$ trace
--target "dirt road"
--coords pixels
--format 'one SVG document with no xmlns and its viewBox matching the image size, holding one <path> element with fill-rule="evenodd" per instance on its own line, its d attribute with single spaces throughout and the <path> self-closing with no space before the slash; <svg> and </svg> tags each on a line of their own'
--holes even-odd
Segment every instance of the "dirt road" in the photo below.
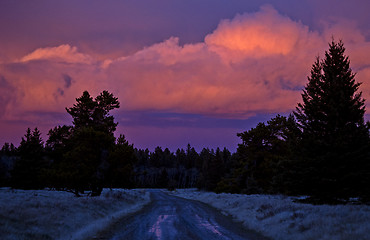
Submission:
<svg viewBox="0 0 370 240">
<path fill-rule="evenodd" d="M 251 239 L 263 240 L 267 239 L 252 231 L 244 230 L 241 224 L 233 222 L 231 218 L 221 214 L 216 210 L 202 203 L 169 195 L 159 190 L 151 190 L 151 194 L 152 202 L 139 212 L 118 220 L 109 228 L 98 234 L 94 239 L 112 239 L 117 240 L 122 239 L 136 239 L 140 240 L 151 239 L 169 240 L 180 239 L 204 240 L 221 239 L 231 239 L 235 240 L 242 239 Z"/>
</svg>

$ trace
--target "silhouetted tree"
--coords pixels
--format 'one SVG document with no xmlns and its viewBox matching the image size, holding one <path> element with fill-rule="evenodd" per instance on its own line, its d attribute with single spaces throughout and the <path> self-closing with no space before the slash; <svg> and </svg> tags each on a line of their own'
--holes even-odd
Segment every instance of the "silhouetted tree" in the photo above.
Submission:
<svg viewBox="0 0 370 240">
<path fill-rule="evenodd" d="M 136 149 L 135 152 L 139 159 L 134 168 L 135 170 L 135 181 L 138 187 L 168 187 L 169 189 L 193 187 L 196 187 L 200 170 L 195 167 L 199 157 L 198 153 L 189 144 L 186 151 L 183 149 L 178 149 L 174 155 L 167 147 L 164 151 L 160 146 L 155 148 L 154 152 L 150 152 L 147 150 L 140 150 Z"/>
<path fill-rule="evenodd" d="M 150 151 L 148 149 L 142 150 L 144 149 L 139 149 L 135 148 L 135 154 L 138 160 L 136 165 L 144 167 L 147 167 L 149 164 L 149 159 Z"/>
<path fill-rule="evenodd" d="M 355 76 L 350 67 L 350 61 L 344 53 L 345 49 L 342 41 L 337 42 L 333 40 L 329 45 L 329 50 L 325 52 L 325 57 L 322 61 L 319 57 L 312 67 L 311 74 L 308 78 L 308 83 L 302 93 L 303 102 L 299 103 L 294 113 L 303 131 L 302 151 L 301 155 L 306 156 L 302 160 L 302 169 L 306 169 L 299 178 L 304 179 L 303 183 L 305 194 L 311 194 L 322 199 L 346 198 L 353 196 L 365 195 L 369 195 L 368 183 L 370 185 L 369 150 L 369 130 L 364 121 L 365 107 L 364 100 L 359 89 L 360 83 L 355 82 Z"/>
<path fill-rule="evenodd" d="M 45 187 L 44 177 L 46 168 L 48 167 L 48 164 L 44 158 L 44 148 L 42 139 L 40 131 L 36 128 L 32 131 L 29 127 L 26 133 L 22 139 L 19 147 L 18 148 L 19 159 L 15 163 L 15 165 L 11 173 L 11 184 L 13 188 L 28 189 L 40 189 Z"/>
<path fill-rule="evenodd" d="M 12 170 L 16 160 L 17 160 L 17 150 L 13 144 L 5 142 L 0 151 L 0 186 L 9 186 L 10 182 L 10 171 Z"/>
<path fill-rule="evenodd" d="M 154 167 L 158 168 L 162 165 L 163 161 L 163 151 L 161 147 L 157 146 L 154 151 L 154 152 L 150 154 L 150 165 Z"/>
<path fill-rule="evenodd" d="M 107 91 L 104 91 L 98 96 L 94 100 L 87 91 L 84 91 L 82 96 L 76 99 L 76 103 L 70 108 L 66 108 L 66 111 L 72 116 L 73 120 L 74 128 L 79 129 L 85 127 L 91 127 L 95 130 L 111 134 L 113 134 L 116 129 L 117 123 L 114 122 L 114 117 L 109 115 L 109 112 L 114 109 L 119 108 L 120 106 L 118 99 L 111 94 Z"/>
<path fill-rule="evenodd" d="M 67 176 L 66 187 L 71 191 L 76 194 L 85 190 L 91 191 L 91 196 L 99 196 L 104 186 L 106 172 L 108 169 L 108 159 L 109 151 L 113 148 L 115 139 L 112 135 L 99 131 L 97 131 L 92 128 L 85 127 L 75 131 L 70 141 L 71 147 L 69 151 L 64 154 L 64 158 L 61 169 L 62 176 Z"/>
<path fill-rule="evenodd" d="M 187 156 L 184 149 L 177 149 L 176 154 L 176 158 L 179 165 L 181 165 L 185 166 L 186 164 Z"/>
<path fill-rule="evenodd" d="M 224 174 L 224 167 L 222 159 L 222 154 L 219 148 L 217 148 L 215 153 L 209 160 L 207 171 L 204 173 L 205 181 L 205 188 L 208 190 L 214 191 L 216 188 L 217 184 L 221 179 Z"/>
<path fill-rule="evenodd" d="M 120 135 L 118 139 L 116 144 L 110 152 L 108 159 L 109 166 L 108 169 L 106 182 L 109 187 L 122 188 L 131 188 L 135 186 L 134 179 L 134 172 L 133 167 L 137 160 L 133 146 L 129 144 L 124 135 Z"/>
<path fill-rule="evenodd" d="M 92 196 L 96 196 L 100 195 L 106 180 L 106 175 L 109 168 L 109 164 L 108 159 L 110 151 L 115 151 L 115 139 L 113 134 L 116 129 L 117 124 L 114 120 L 113 116 L 109 115 L 110 111 L 119 107 L 118 99 L 108 92 L 104 91 L 94 99 L 90 95 L 86 90 L 82 96 L 76 99 L 76 103 L 70 108 L 66 108 L 67 112 L 73 117 L 73 126 L 69 126 L 57 127 L 49 132 L 49 139 L 47 142 L 47 146 L 55 160 L 51 174 L 54 182 L 57 186 L 72 192 L 77 195 L 86 190 L 90 191 Z"/>
<path fill-rule="evenodd" d="M 189 144 L 187 146 L 186 154 L 186 158 L 185 167 L 188 169 L 192 168 L 196 166 L 196 161 L 197 163 L 198 159 L 199 156 L 194 147 L 190 147 L 192 146 Z"/>
<path fill-rule="evenodd" d="M 0 187 L 6 186 L 7 172 L 7 167 L 3 161 L 2 158 L 4 156 L 0 155 Z"/>
<path fill-rule="evenodd" d="M 292 114 L 288 118 L 278 115 L 265 123 L 260 123 L 254 128 L 242 133 L 237 134 L 243 140 L 236 151 L 239 158 L 239 168 L 235 170 L 233 182 L 238 183 L 245 193 L 269 193 L 280 192 L 283 184 L 287 180 L 287 176 L 281 175 L 290 171 L 293 164 L 291 162 L 294 157 L 297 142 L 299 141 L 301 133 Z"/>
<path fill-rule="evenodd" d="M 207 174 L 209 167 L 210 162 L 213 157 L 213 155 L 209 149 L 207 148 L 203 148 L 199 155 L 199 162 L 203 163 L 202 164 L 200 167 L 200 173 L 198 177 L 197 183 L 197 187 L 200 189 L 205 189 L 206 187 L 206 182 Z"/>
<path fill-rule="evenodd" d="M 48 140 L 46 141 L 45 148 L 50 158 L 54 160 L 54 162 L 57 162 L 61 160 L 63 156 L 63 154 L 67 151 L 66 146 L 67 148 L 68 141 L 71 137 L 73 133 L 73 127 L 64 125 L 63 126 L 59 126 L 55 127 L 54 128 L 49 130 L 48 136 L 49 136 Z"/>
<path fill-rule="evenodd" d="M 14 155 L 16 150 L 15 145 L 14 147 L 13 143 L 11 143 L 5 142 L 0 151 L 1 154 L 11 156 L 9 155 Z"/>
</svg>

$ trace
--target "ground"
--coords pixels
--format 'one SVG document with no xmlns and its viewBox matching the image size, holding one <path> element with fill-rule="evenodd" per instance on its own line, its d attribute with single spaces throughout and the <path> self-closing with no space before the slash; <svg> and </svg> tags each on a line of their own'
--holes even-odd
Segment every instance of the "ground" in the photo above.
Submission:
<svg viewBox="0 0 370 240">
<path fill-rule="evenodd" d="M 345 205 L 315 205 L 298 203 L 294 202 L 296 198 L 279 195 L 256 195 L 228 194 L 224 193 L 220 194 L 190 190 L 180 190 L 173 192 L 174 195 L 203 202 L 209 204 L 218 209 L 226 215 L 230 215 L 237 221 L 242 222 L 246 228 L 253 229 L 270 238 L 280 240 L 307 240 L 311 239 L 330 240 L 346 240 L 351 239 L 362 240 L 369 239 L 370 225 L 370 206 L 349 204 Z"/>
<path fill-rule="evenodd" d="M 112 190 L 105 189 L 100 197 L 87 197 L 75 198 L 72 193 L 43 190 L 34 191 L 12 190 L 8 188 L 0 188 L 0 239 L 81 239 L 92 238 L 98 232 L 109 227 L 111 223 L 129 214 L 137 212 L 150 202 L 149 192 L 145 190 Z M 218 194 L 198 191 L 194 189 L 178 190 L 170 193 L 178 196 L 201 201 L 218 209 L 225 215 L 229 215 L 249 229 L 253 229 L 265 236 L 280 240 L 302 240 L 315 239 L 340 240 L 351 239 L 362 240 L 369 239 L 368 234 L 370 230 L 370 206 L 349 204 L 345 205 L 312 205 L 293 202 L 294 198 L 280 195 L 253 195 L 231 194 Z"/>
<path fill-rule="evenodd" d="M 61 191 L 35 190 L 12 190 L 8 188 L 0 188 L 0 239 L 4 240 L 17 239 L 83 239 L 92 236 L 98 231 L 107 227 L 114 219 L 139 210 L 150 201 L 149 193 L 143 190 L 111 190 L 105 189 L 100 197 L 83 197 L 77 198 L 73 194 Z"/>
</svg>

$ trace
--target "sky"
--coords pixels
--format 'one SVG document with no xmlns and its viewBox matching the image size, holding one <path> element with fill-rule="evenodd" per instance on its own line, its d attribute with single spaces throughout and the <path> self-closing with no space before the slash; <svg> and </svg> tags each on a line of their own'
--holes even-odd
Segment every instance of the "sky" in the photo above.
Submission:
<svg viewBox="0 0 370 240">
<path fill-rule="evenodd" d="M 235 134 L 251 129 L 259 122 L 268 120 L 278 114 L 289 115 L 301 100 L 301 94 L 312 66 L 317 56 L 323 57 L 332 38 L 343 41 L 358 82 L 363 82 L 360 88 L 365 99 L 370 99 L 370 4 L 369 0 L 300 0 L 186 0 L 104 0 L 57 1 L 51 0 L 2 0 L 0 4 L 0 144 L 11 142 L 18 146 L 27 128 L 39 127 L 46 142 L 48 130 L 58 125 L 71 125 L 71 119 L 64 108 L 72 106 L 85 89 L 94 97 L 104 90 L 111 92 L 120 100 L 121 108 L 111 112 L 119 124 L 115 135 L 123 134 L 136 148 L 147 148 L 152 151 L 158 146 L 174 151 L 178 148 L 185 148 L 189 142 L 198 152 L 203 148 L 227 148 L 234 152 L 241 140 Z M 370 119 L 368 113 L 365 118 Z"/>
</svg>

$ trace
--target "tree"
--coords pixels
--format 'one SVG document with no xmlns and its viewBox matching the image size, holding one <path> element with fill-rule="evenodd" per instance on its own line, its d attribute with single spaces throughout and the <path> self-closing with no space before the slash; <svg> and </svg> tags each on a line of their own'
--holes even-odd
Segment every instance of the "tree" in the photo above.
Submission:
<svg viewBox="0 0 370 240">
<path fill-rule="evenodd" d="M 199 155 L 199 162 L 203 163 L 202 164 L 199 169 L 200 171 L 200 172 L 197 183 L 197 187 L 200 189 L 205 189 L 206 187 L 206 183 L 207 175 L 210 163 L 212 158 L 214 157 L 210 150 L 207 148 L 203 148 Z M 181 154 L 177 154 L 178 157 Z"/>
<path fill-rule="evenodd" d="M 150 164 L 152 167 L 159 168 L 163 163 L 163 151 L 161 147 L 157 146 L 154 151 L 154 152 L 150 154 Z"/>
<path fill-rule="evenodd" d="M 344 54 L 345 49 L 342 41 L 337 42 L 333 40 L 329 45 L 329 50 L 325 52 L 325 59 L 317 58 L 311 69 L 311 74 L 308 78 L 308 83 L 302 93 L 303 102 L 299 103 L 294 114 L 303 132 L 302 153 L 305 157 L 302 168 L 307 170 L 303 172 L 301 177 L 307 180 L 304 185 L 307 193 L 324 199 L 345 198 L 352 196 L 357 196 L 365 190 L 364 185 L 369 184 L 365 179 L 369 179 L 368 174 L 362 173 L 364 168 L 369 170 L 368 146 L 369 142 L 369 130 L 364 121 L 365 107 L 365 101 L 359 88 L 361 84 L 355 81 L 355 74 L 351 71 L 349 58 Z"/>
<path fill-rule="evenodd" d="M 186 165 L 187 155 L 184 149 L 177 149 L 176 154 L 177 163 L 180 165 L 184 166 Z"/>
<path fill-rule="evenodd" d="M 114 117 L 109 114 L 112 109 L 119 108 L 119 103 L 117 98 L 107 91 L 104 91 L 94 99 L 90 95 L 88 91 L 84 91 L 81 97 L 76 98 L 76 103 L 71 107 L 66 109 L 73 119 L 73 126 L 67 126 L 57 127 L 49 131 L 49 138 L 47 142 L 47 148 L 49 149 L 54 160 L 54 165 L 51 173 L 54 184 L 58 187 L 72 192 L 76 195 L 78 195 L 86 190 L 90 191 L 92 196 L 96 196 L 100 195 L 106 180 L 109 167 L 109 153 L 114 150 L 115 142 L 114 132 L 118 123 L 114 122 Z"/>
<path fill-rule="evenodd" d="M 17 154 L 15 146 L 11 143 L 9 145 L 6 141 L 0 151 L 0 186 L 9 186 L 10 174 L 10 172 L 13 168 L 15 162 L 17 158 Z"/>
<path fill-rule="evenodd" d="M 57 162 L 61 160 L 65 151 L 67 151 L 66 147 L 69 139 L 71 138 L 73 131 L 73 127 L 64 125 L 63 126 L 59 126 L 55 127 L 54 128 L 49 130 L 48 136 L 49 136 L 48 140 L 46 141 L 45 148 L 50 158 L 54 160 L 54 162 Z"/>
<path fill-rule="evenodd" d="M 100 95 L 95 98 L 95 100 L 91 97 L 88 91 L 84 91 L 82 96 L 76 99 L 76 103 L 70 108 L 66 108 L 66 111 L 72 116 L 73 120 L 74 128 L 78 129 L 85 127 L 92 127 L 93 129 L 111 134 L 113 134 L 118 124 L 114 122 L 114 117 L 109 115 L 109 112 L 114 109 L 120 107 L 119 100 L 107 91 L 103 91 Z"/>
<path fill-rule="evenodd" d="M 215 154 L 210 158 L 210 159 L 208 163 L 208 167 L 206 171 L 204 172 L 205 184 L 205 189 L 213 191 L 216 190 L 217 184 L 221 179 L 225 170 L 224 171 L 224 166 L 222 158 L 222 153 L 218 147 Z"/>
<path fill-rule="evenodd" d="M 114 148 L 110 151 L 108 159 L 109 166 L 108 168 L 107 179 L 106 181 L 109 187 L 124 188 L 130 188 L 134 187 L 134 183 L 133 179 L 134 175 L 134 171 L 133 166 L 138 160 L 134 150 L 133 145 L 129 144 L 124 135 L 120 135 Z"/>
<path fill-rule="evenodd" d="M 2 157 L 4 156 L 0 155 L 0 187 L 4 187 L 6 185 L 7 175 L 8 170 L 6 165 L 5 164 L 2 159 Z"/>
<path fill-rule="evenodd" d="M 242 144 L 238 144 L 237 155 L 239 158 L 239 167 L 235 170 L 233 179 L 229 181 L 237 183 L 244 193 L 271 193 L 282 192 L 287 180 L 282 174 L 291 171 L 291 161 L 294 157 L 294 154 L 297 142 L 300 138 L 301 133 L 292 114 L 288 117 L 278 115 L 265 123 L 259 123 L 256 127 L 242 133 L 237 134 L 242 140 Z M 230 187 L 235 189 L 235 186 Z"/>
<path fill-rule="evenodd" d="M 308 79 L 308 83 L 303 92 L 302 97 L 303 103 L 299 103 L 294 113 L 305 134 L 322 140 L 325 145 L 338 145 L 340 141 L 345 141 L 348 145 L 352 140 L 356 142 L 359 136 L 366 137 L 366 126 L 364 122 L 365 106 L 365 101 L 362 97 L 362 92 L 358 91 L 360 84 L 355 81 L 355 75 L 349 66 L 350 62 L 347 56 L 344 55 L 345 49 L 342 42 L 337 43 L 333 41 L 329 46 L 329 51 L 326 51 L 324 60 L 317 59 L 312 68 L 311 75 Z M 344 136 L 347 140 L 342 139 Z"/>
<path fill-rule="evenodd" d="M 199 156 L 195 150 L 193 146 L 192 148 L 190 144 L 187 145 L 186 156 L 185 167 L 188 169 L 192 168 L 196 166 L 196 162 L 198 161 Z"/>
<path fill-rule="evenodd" d="M 40 189 L 46 186 L 44 181 L 45 170 L 48 166 L 46 161 L 44 158 L 44 148 L 42 139 L 40 131 L 36 128 L 31 132 L 31 128 L 28 128 L 26 134 L 22 138 L 19 148 L 18 146 L 19 159 L 15 163 L 14 168 L 11 173 L 11 184 L 13 188 L 30 189 Z"/>
<path fill-rule="evenodd" d="M 1 154 L 6 155 L 11 155 L 15 154 L 16 149 L 14 145 L 12 144 L 14 143 L 10 143 L 10 144 L 7 142 L 6 141 L 0 151 Z"/>
<path fill-rule="evenodd" d="M 104 132 L 98 131 L 90 127 L 85 127 L 75 131 L 68 143 L 70 145 L 67 152 L 63 156 L 63 160 L 58 167 L 60 171 L 60 176 L 64 180 L 63 183 L 67 190 L 72 192 L 77 196 L 85 191 L 90 191 L 91 196 L 99 196 L 101 193 L 104 186 L 106 174 L 109 167 L 108 162 L 109 151 L 113 148 L 115 140 L 113 136 Z"/>
</svg>

